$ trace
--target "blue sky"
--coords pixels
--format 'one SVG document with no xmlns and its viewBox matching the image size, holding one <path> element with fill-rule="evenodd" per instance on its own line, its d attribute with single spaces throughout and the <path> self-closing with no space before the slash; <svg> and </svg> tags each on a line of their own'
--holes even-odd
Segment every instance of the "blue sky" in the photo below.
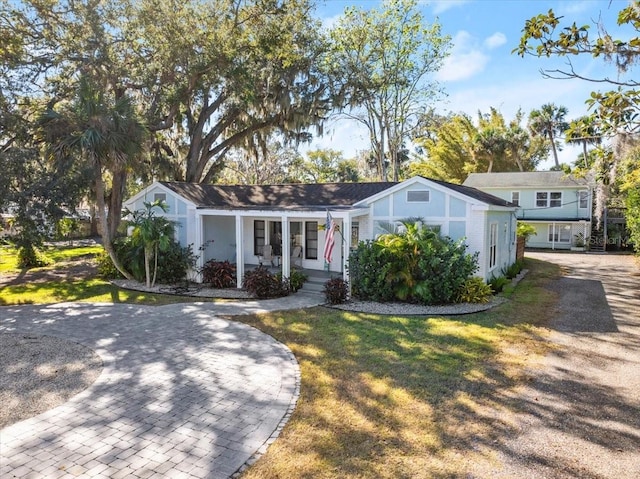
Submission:
<svg viewBox="0 0 640 479">
<path fill-rule="evenodd" d="M 500 110 L 509 121 L 520 107 L 527 113 L 532 109 L 550 102 L 568 107 L 568 120 L 588 113 L 585 102 L 591 91 L 598 89 L 598 85 L 586 81 L 543 79 L 539 69 L 566 68 L 566 60 L 549 58 L 521 57 L 510 52 L 517 47 L 526 20 L 552 8 L 556 14 L 566 16 L 561 25 L 575 21 L 578 25 L 591 24 L 601 17 L 613 37 L 625 38 L 626 32 L 616 25 L 617 12 L 627 4 L 627 0 L 558 0 L 554 1 L 534 0 L 442 0 L 420 3 L 426 21 L 432 22 L 437 18 L 444 32 L 452 37 L 453 48 L 443 68 L 436 76 L 447 95 L 434 105 L 442 113 L 463 111 L 476 117 L 478 109 L 486 113 L 492 105 Z M 341 121 L 328 126 L 324 137 L 315 139 L 309 148 L 330 148 L 341 150 L 346 158 L 354 156 L 357 151 L 368 148 L 367 134 L 351 124 Z M 379 0 L 319 0 L 317 13 L 326 25 L 331 25 L 349 4 L 365 9 L 380 6 Z M 616 79 L 616 71 L 601 60 L 573 57 L 574 65 L 579 73 L 596 77 L 609 76 Z M 561 154 L 561 161 L 572 162 L 581 150 L 566 146 Z M 538 168 L 545 169 L 553 165 L 550 159 Z"/>
</svg>

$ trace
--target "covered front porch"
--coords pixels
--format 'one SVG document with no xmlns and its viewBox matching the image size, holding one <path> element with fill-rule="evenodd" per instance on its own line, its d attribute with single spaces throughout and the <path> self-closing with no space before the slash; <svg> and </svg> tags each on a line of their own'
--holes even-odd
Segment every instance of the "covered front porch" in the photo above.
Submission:
<svg viewBox="0 0 640 479">
<path fill-rule="evenodd" d="M 359 239 L 359 220 L 367 211 L 349 209 L 333 210 L 329 213 L 336 226 L 333 238 L 334 244 L 330 262 L 325 257 L 325 242 L 327 238 L 327 211 L 281 211 L 273 210 L 229 211 L 198 209 L 194 217 L 195 226 L 194 251 L 198 254 L 197 271 L 209 260 L 226 261 L 236 264 L 237 288 L 241 287 L 244 273 L 262 264 L 275 272 L 281 272 L 286 277 L 290 277 L 292 267 L 313 278 L 322 273 L 326 279 L 341 274 L 348 281 L 347 263 L 350 249 Z"/>
</svg>

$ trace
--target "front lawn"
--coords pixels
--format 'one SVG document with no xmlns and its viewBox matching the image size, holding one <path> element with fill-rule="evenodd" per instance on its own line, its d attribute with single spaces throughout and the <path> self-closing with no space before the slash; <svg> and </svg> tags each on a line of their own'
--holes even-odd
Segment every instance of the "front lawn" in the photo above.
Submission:
<svg viewBox="0 0 640 479">
<path fill-rule="evenodd" d="M 301 395 L 294 414 L 278 440 L 269 449 L 266 455 L 244 474 L 245 479 L 302 477 L 327 478 L 465 478 L 468 464 L 491 466 L 501 447 L 500 440 L 513 431 L 513 417 L 518 405 L 512 400 L 515 389 L 529 379 L 523 367 L 531 364 L 542 350 L 545 320 L 555 296 L 543 286 L 559 269 L 544 263 L 527 261 L 532 271 L 511 296 L 510 302 L 490 312 L 460 317 L 400 317 L 346 312 L 323 308 L 239 317 L 235 318 L 260 329 L 287 345 L 298 358 L 302 374 Z"/>
<path fill-rule="evenodd" d="M 43 253 L 54 262 L 46 267 L 21 270 L 17 267 L 17 250 L 9 246 L 0 246 L 0 274 L 9 281 L 3 281 L 0 291 L 0 305 L 31 304 L 45 304 L 71 301 L 92 302 L 127 303 L 157 305 L 207 300 L 200 298 L 155 294 L 121 289 L 107 281 L 95 277 L 95 272 L 82 272 L 71 275 L 66 274 L 70 268 L 77 267 L 104 250 L 102 245 L 92 246 L 52 246 L 44 248 Z M 60 277 L 54 277 L 55 273 L 61 273 Z"/>
</svg>

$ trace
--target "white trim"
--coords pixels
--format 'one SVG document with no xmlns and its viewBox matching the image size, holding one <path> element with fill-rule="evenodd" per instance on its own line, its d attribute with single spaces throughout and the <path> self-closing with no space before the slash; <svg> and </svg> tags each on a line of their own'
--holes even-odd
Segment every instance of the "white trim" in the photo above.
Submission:
<svg viewBox="0 0 640 479">
<path fill-rule="evenodd" d="M 135 202 L 142 198 L 146 198 L 150 191 L 155 188 L 159 188 L 165 192 L 169 195 L 175 198 L 179 198 L 186 203 L 187 207 L 191 206 L 192 207 L 197 208 L 197 205 L 178 193 L 156 181 L 150 185 L 143 189 L 135 195 L 123 202 L 123 206 L 135 204 Z"/>
</svg>

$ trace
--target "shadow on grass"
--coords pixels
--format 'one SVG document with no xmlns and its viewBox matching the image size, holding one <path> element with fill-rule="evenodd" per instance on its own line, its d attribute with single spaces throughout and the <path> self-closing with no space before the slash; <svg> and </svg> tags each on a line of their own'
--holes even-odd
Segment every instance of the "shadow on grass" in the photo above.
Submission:
<svg viewBox="0 0 640 479">
<path fill-rule="evenodd" d="M 517 456 L 508 439 L 519 433 L 516 417 L 524 411 L 534 414 L 548 425 L 611 450 L 633 451 L 633 434 L 621 434 L 618 440 L 612 440 L 612 428 L 593 425 L 601 416 L 601 407 L 609 411 L 611 420 L 623 423 L 635 407 L 613 390 L 584 383 L 572 386 L 560 377 L 539 383 L 557 400 L 556 410 L 519 396 L 516 388 L 531 382 L 526 360 L 547 341 L 544 327 L 549 325 L 559 295 L 546 287 L 559 276 L 559 267 L 530 259 L 527 266 L 531 271 L 508 303 L 492 311 L 458 318 L 398 317 L 330 311 L 323 308 L 312 310 L 237 318 L 261 329 L 289 346 L 299 360 L 302 370 L 302 399 L 276 450 L 270 453 L 247 473 L 246 478 L 275 477 L 274 471 L 288 471 L 298 477 L 412 477 L 447 478 L 486 477 L 470 475 L 470 464 L 495 464 L 496 455 Z M 586 401 L 571 417 L 571 430 L 556 422 L 562 406 L 578 401 Z M 572 467 L 562 457 L 550 458 L 541 456 L 529 458 L 540 466 L 567 471 Z M 636 415 L 630 426 L 640 428 L 640 416 Z M 576 395 L 565 393 L 568 386 Z"/>
<path fill-rule="evenodd" d="M 69 280 L 41 282 L 6 286 L 0 296 L 0 304 L 6 305 L 29 304 L 44 304 L 62 302 L 101 302 L 161 305 L 188 302 L 194 302 L 194 297 L 187 297 L 155 294 L 122 289 L 101 279 L 90 279 L 88 280 Z"/>
</svg>

